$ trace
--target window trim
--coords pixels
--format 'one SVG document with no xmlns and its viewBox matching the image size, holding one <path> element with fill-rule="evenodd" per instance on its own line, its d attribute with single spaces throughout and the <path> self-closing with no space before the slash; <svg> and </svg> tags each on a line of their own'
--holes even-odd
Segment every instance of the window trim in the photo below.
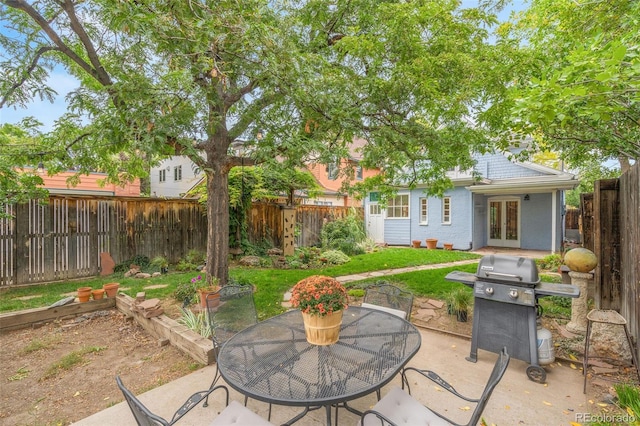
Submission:
<svg viewBox="0 0 640 426">
<path fill-rule="evenodd" d="M 182 166 L 180 165 L 176 166 L 174 166 L 174 181 L 182 181 Z"/>
<path fill-rule="evenodd" d="M 442 198 L 442 224 L 451 224 L 451 217 L 452 213 L 451 204 L 451 198 L 452 197 L 448 196 Z M 448 213 L 445 212 L 448 210 Z"/>
<path fill-rule="evenodd" d="M 397 194 L 394 198 L 390 199 L 387 205 L 386 210 L 386 219 L 396 220 L 400 219 L 401 220 L 408 219 L 410 216 L 410 197 L 408 193 L 404 194 Z M 392 209 L 398 209 L 402 215 L 400 216 L 396 216 L 391 213 Z M 403 203 L 398 205 L 395 204 L 397 199 L 404 199 L 406 196 L 406 204 Z"/>
<path fill-rule="evenodd" d="M 331 163 L 327 165 L 327 176 L 329 180 L 337 180 L 339 172 L 339 168 L 337 164 L 335 163 Z"/>
<path fill-rule="evenodd" d="M 428 198 L 426 197 L 420 197 L 419 200 L 419 224 L 422 225 L 428 225 L 428 208 L 429 210 L 428 202 Z"/>
<path fill-rule="evenodd" d="M 159 183 L 163 183 L 166 182 L 166 170 L 164 169 L 160 169 L 159 171 L 158 180 L 159 178 Z"/>
</svg>

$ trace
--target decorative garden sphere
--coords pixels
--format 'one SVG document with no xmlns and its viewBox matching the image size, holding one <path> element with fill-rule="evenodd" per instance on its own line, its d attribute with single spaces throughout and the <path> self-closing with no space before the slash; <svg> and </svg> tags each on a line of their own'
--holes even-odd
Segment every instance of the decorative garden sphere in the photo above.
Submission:
<svg viewBox="0 0 640 426">
<path fill-rule="evenodd" d="M 574 248 L 567 252 L 564 257 L 564 263 L 571 271 L 587 273 L 593 270 L 597 264 L 597 258 L 593 252 L 584 248 Z"/>
</svg>

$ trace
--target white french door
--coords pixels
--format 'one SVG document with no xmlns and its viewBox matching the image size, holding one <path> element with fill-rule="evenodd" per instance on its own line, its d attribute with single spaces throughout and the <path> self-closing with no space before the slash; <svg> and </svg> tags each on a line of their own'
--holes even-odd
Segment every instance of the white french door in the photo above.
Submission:
<svg viewBox="0 0 640 426">
<path fill-rule="evenodd" d="M 521 240 L 520 233 L 521 228 L 520 223 L 521 216 L 520 207 L 520 198 L 508 197 L 510 198 L 493 198 L 488 200 L 488 230 L 489 232 L 487 244 L 491 246 L 519 248 Z"/>
</svg>

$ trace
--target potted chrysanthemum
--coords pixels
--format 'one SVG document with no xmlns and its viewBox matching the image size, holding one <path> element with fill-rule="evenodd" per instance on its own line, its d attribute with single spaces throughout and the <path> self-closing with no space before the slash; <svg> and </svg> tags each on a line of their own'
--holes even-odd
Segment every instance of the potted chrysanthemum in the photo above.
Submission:
<svg viewBox="0 0 640 426">
<path fill-rule="evenodd" d="M 343 312 L 348 306 L 348 295 L 344 286 L 336 279 L 326 276 L 314 275 L 300 281 L 292 288 L 291 305 L 300 309 L 304 320 L 307 342 L 318 345 L 328 345 L 338 341 Z"/>
</svg>

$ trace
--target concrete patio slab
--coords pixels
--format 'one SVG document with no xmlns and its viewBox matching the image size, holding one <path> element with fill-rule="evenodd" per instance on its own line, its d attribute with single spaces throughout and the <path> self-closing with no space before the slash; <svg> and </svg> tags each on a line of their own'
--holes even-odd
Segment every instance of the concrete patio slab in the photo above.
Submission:
<svg viewBox="0 0 640 426">
<path fill-rule="evenodd" d="M 539 384 L 528 380 L 525 371 L 527 363 L 513 358 L 504 377 L 497 387 L 482 416 L 488 425 L 567 425 L 578 418 L 583 413 L 591 412 L 591 404 L 582 392 L 581 366 L 563 362 L 557 362 L 545 367 L 547 374 L 547 384 Z M 409 365 L 433 370 L 450 382 L 460 393 L 474 397 L 480 396 L 498 354 L 480 350 L 477 364 L 465 360 L 470 350 L 470 342 L 465 339 L 429 330 L 422 329 L 422 346 L 418 354 L 410 361 Z M 169 418 L 191 393 L 208 387 L 216 366 L 208 366 L 191 374 L 140 395 L 141 401 L 157 414 Z M 422 381 L 418 384 L 412 380 L 412 396 L 458 421 L 465 421 L 474 405 L 449 398 L 447 393 L 430 382 Z M 122 402 L 74 424 L 79 426 L 130 425 L 136 424 L 126 403 Z M 198 426 L 209 424 L 224 407 L 223 401 L 212 399 L 208 408 L 195 407 L 179 424 Z M 300 412 L 298 408 L 274 406 L 271 421 L 275 424 L 281 424 Z M 296 424 L 301 425 L 325 425 L 325 410 L 317 410 L 310 413 Z M 350 405 L 360 410 L 366 410 L 377 402 L 374 394 L 350 402 Z M 341 409 L 339 415 L 339 425 L 355 425 L 358 419 L 356 415 Z M 248 407 L 262 416 L 267 418 L 268 404 L 249 399 Z M 394 386 L 400 386 L 400 379 L 396 378 L 381 390 L 383 395 Z M 231 389 L 231 398 L 243 402 L 243 396 Z"/>
</svg>

